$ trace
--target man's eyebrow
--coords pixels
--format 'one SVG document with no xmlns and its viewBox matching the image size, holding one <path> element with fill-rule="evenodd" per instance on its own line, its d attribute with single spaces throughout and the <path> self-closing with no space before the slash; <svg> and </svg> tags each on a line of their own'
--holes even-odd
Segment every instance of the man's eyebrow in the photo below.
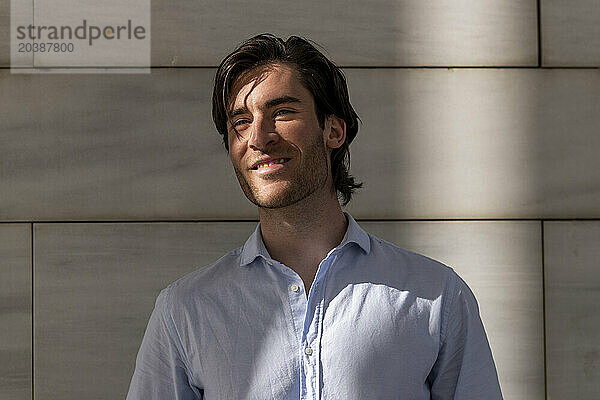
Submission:
<svg viewBox="0 0 600 400">
<path fill-rule="evenodd" d="M 265 108 L 272 108 L 282 104 L 291 103 L 302 103 L 301 99 L 291 96 L 282 96 L 270 100 L 265 103 Z M 231 111 L 228 115 L 229 119 L 231 119 L 237 116 L 248 112 L 248 109 L 245 107 L 240 107 Z"/>
<path fill-rule="evenodd" d="M 282 96 L 270 100 L 265 103 L 266 108 L 271 108 L 282 104 L 289 103 L 301 103 L 301 99 L 291 96 Z"/>
<path fill-rule="evenodd" d="M 246 113 L 248 111 L 246 107 L 241 107 L 233 110 L 228 114 L 229 119 L 231 119 L 238 115 Z"/>
</svg>

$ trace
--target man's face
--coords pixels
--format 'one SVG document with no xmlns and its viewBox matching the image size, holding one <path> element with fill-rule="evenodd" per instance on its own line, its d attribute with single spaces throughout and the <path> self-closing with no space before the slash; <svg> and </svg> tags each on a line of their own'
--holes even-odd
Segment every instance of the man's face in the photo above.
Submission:
<svg viewBox="0 0 600 400">
<path fill-rule="evenodd" d="M 318 195 L 328 190 L 333 190 L 324 130 L 319 127 L 312 94 L 301 84 L 296 71 L 288 65 L 274 65 L 254 70 L 242 75 L 234 85 L 229 115 L 228 128 L 229 155 L 242 189 L 249 200 L 260 207 L 269 208 L 277 208 L 289 206 L 314 194 Z"/>
</svg>

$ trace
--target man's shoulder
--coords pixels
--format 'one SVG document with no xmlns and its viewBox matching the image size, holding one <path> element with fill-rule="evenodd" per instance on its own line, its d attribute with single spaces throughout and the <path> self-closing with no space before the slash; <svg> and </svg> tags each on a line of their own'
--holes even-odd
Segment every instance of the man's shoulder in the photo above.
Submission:
<svg viewBox="0 0 600 400">
<path fill-rule="evenodd" d="M 390 285 L 414 293 L 419 296 L 427 297 L 445 295 L 455 287 L 458 276 L 452 267 L 443 262 L 430 257 L 394 244 L 369 233 L 370 245 L 370 252 L 366 257 L 364 265 L 368 267 L 358 274 L 368 274 L 370 279 L 377 279 Z"/>
<path fill-rule="evenodd" d="M 474 297 L 468 284 L 463 279 L 460 274 L 455 271 L 453 267 L 443 262 L 422 254 L 401 247 L 373 235 L 369 234 L 371 242 L 372 253 L 379 256 L 379 259 L 383 259 L 388 266 L 398 272 L 397 276 L 400 276 L 402 281 L 412 287 L 424 288 L 435 291 L 440 291 L 443 295 L 453 297 L 461 294 Z"/>
<path fill-rule="evenodd" d="M 422 274 L 430 274 L 441 278 L 445 278 L 455 274 L 454 270 L 449 266 L 442 262 L 430 257 L 402 247 L 371 234 L 369 234 L 373 256 L 383 260 L 387 263 L 399 268 L 412 272 Z"/>
<path fill-rule="evenodd" d="M 217 260 L 210 264 L 200 267 L 169 284 L 165 290 L 169 292 L 169 296 L 171 300 L 177 303 L 181 300 L 186 301 L 190 301 L 196 296 L 203 294 L 208 294 L 223 287 L 224 284 L 239 277 L 235 276 L 240 273 L 240 258 L 242 246 L 227 253 Z"/>
</svg>

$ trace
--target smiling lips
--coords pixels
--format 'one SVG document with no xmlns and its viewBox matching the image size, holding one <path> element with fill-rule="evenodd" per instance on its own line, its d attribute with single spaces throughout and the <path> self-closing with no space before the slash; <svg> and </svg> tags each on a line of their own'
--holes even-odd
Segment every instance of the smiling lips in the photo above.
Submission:
<svg viewBox="0 0 600 400">
<path fill-rule="evenodd" d="M 256 163 L 250 168 L 253 170 L 259 170 L 267 168 L 276 165 L 283 164 L 290 160 L 290 158 L 280 158 L 278 159 L 270 159 Z"/>
</svg>

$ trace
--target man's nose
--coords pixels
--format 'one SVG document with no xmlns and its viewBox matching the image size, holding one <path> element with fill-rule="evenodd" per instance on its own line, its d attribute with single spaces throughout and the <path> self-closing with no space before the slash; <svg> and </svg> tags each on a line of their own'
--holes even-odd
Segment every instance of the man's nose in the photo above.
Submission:
<svg viewBox="0 0 600 400">
<path fill-rule="evenodd" d="M 255 117 L 251 127 L 251 134 L 247 145 L 254 150 L 263 150 L 277 141 L 279 136 L 276 131 L 274 121 L 268 118 L 261 116 Z"/>
</svg>

